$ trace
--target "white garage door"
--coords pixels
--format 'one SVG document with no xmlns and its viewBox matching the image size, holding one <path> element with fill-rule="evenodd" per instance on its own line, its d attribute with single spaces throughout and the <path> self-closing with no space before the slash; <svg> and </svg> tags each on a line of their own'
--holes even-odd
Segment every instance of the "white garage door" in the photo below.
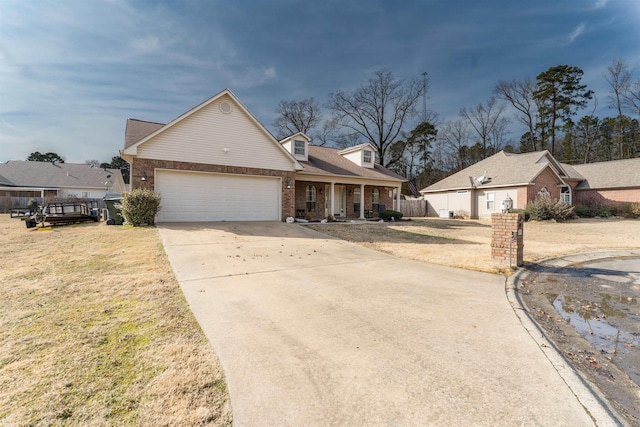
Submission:
<svg viewBox="0 0 640 427">
<path fill-rule="evenodd" d="M 172 171 L 157 171 L 155 178 L 156 190 L 161 196 L 161 209 L 156 220 L 158 222 L 190 222 L 213 221 L 248 221 L 279 220 L 281 211 L 280 178 L 194 172 Z"/>
</svg>

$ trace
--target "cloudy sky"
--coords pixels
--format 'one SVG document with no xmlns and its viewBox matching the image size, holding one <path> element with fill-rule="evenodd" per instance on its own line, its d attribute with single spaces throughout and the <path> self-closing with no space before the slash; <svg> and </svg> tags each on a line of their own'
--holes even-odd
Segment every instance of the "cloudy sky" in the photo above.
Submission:
<svg viewBox="0 0 640 427">
<path fill-rule="evenodd" d="M 329 92 L 354 89 L 372 77 L 374 71 L 386 68 L 401 80 L 428 72 L 430 83 L 428 108 L 438 113 L 441 120 L 454 119 L 462 106 L 471 107 L 488 99 L 497 80 L 532 77 L 554 65 L 567 64 L 584 69 L 583 83 L 596 92 L 601 116 L 614 114 L 606 108 L 607 87 L 603 75 L 612 59 L 624 58 L 629 64 L 640 68 L 640 0 L 486 0 L 325 0 L 321 1 L 285 0 L 190 0 L 176 1 L 108 0 L 0 0 L 0 160 L 25 159 L 32 151 L 57 152 L 69 162 L 83 163 L 87 160 L 110 161 L 123 146 L 126 118 L 166 122 L 228 87 L 270 131 L 278 101 L 314 97 L 324 105 Z M 521 130 L 516 127 L 510 137 L 518 141 Z"/>
</svg>

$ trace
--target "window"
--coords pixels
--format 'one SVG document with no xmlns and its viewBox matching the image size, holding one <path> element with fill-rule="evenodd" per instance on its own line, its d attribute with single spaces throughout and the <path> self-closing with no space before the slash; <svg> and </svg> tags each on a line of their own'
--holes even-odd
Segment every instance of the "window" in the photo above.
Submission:
<svg viewBox="0 0 640 427">
<path fill-rule="evenodd" d="M 90 192 L 82 192 L 82 198 L 89 198 L 90 196 Z"/>
<path fill-rule="evenodd" d="M 487 192 L 486 195 L 486 209 L 489 211 L 493 211 L 494 209 L 495 193 L 493 192 Z"/>
<path fill-rule="evenodd" d="M 296 155 L 300 155 L 304 156 L 305 154 L 305 141 L 299 140 L 294 140 L 294 154 Z"/>
<path fill-rule="evenodd" d="M 314 185 L 308 185 L 306 189 L 306 211 L 309 212 L 315 212 L 316 208 L 316 189 Z"/>
<path fill-rule="evenodd" d="M 354 213 L 360 214 L 360 209 L 361 191 L 360 187 L 356 187 L 353 191 L 353 193 Z"/>
<path fill-rule="evenodd" d="M 369 150 L 364 150 L 363 153 L 363 162 L 366 163 L 372 163 L 372 152 Z"/>
<path fill-rule="evenodd" d="M 372 191 L 372 208 L 374 212 L 379 212 L 380 197 L 379 190 L 375 187 Z"/>
<path fill-rule="evenodd" d="M 562 186 L 564 187 L 561 187 L 561 195 L 560 199 L 561 201 L 570 205 L 572 204 L 570 187 L 566 186 Z"/>
</svg>

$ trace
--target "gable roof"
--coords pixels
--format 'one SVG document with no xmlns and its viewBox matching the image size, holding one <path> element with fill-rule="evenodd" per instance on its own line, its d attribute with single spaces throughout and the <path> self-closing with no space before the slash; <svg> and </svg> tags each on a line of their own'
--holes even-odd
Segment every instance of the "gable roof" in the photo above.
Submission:
<svg viewBox="0 0 640 427">
<path fill-rule="evenodd" d="M 304 169 L 297 174 L 308 174 L 359 178 L 372 179 L 388 180 L 403 182 L 407 180 L 405 178 L 389 170 L 378 164 L 374 164 L 374 168 L 365 168 L 359 166 L 341 155 L 341 150 L 333 148 L 309 145 L 309 152 L 308 161 L 299 161 Z"/>
<path fill-rule="evenodd" d="M 504 187 L 531 184 L 544 169 L 549 168 L 557 177 L 559 181 L 569 178 L 566 172 L 547 150 L 545 151 L 517 154 L 501 151 L 493 155 L 421 190 L 420 193 L 477 188 L 483 188 Z M 485 176 L 489 178 L 481 183 L 476 179 Z"/>
<path fill-rule="evenodd" d="M 125 149 L 147 136 L 164 126 L 165 124 L 153 122 L 144 121 L 135 119 L 128 118 L 125 131 Z"/>
<path fill-rule="evenodd" d="M 130 158 L 135 155 L 137 151 L 137 147 L 177 124 L 211 104 L 217 101 L 224 96 L 230 97 L 233 101 L 249 118 L 264 135 L 284 154 L 292 161 L 295 169 L 301 169 L 300 164 L 253 115 L 231 91 L 227 88 L 172 120 L 168 124 L 163 124 L 132 119 L 128 119 L 127 126 L 125 133 L 125 147 L 121 154 L 122 157 L 129 161 Z M 133 127 L 129 131 L 129 123 Z"/>
<path fill-rule="evenodd" d="M 631 187 L 640 188 L 640 158 L 627 159 L 576 165 L 571 167 L 583 177 L 584 181 L 578 184 L 575 190 L 600 189 L 625 188 Z"/>
<path fill-rule="evenodd" d="M 363 143 L 358 145 L 346 148 L 338 151 L 338 154 L 343 155 L 362 150 L 368 147 L 369 148 L 374 152 L 376 152 L 375 148 L 372 144 L 367 142 L 368 143 Z"/>
<path fill-rule="evenodd" d="M 123 182 L 120 169 L 104 169 L 86 164 L 56 163 L 32 161 L 9 161 L 0 165 L 0 184 L 9 187 L 58 188 L 72 188 L 105 189 L 105 182 L 118 180 Z"/>
</svg>

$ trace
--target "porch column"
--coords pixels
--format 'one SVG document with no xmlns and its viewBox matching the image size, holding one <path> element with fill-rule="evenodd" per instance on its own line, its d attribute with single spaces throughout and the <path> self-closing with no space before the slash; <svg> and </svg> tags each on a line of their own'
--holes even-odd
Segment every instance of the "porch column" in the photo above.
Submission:
<svg viewBox="0 0 640 427">
<path fill-rule="evenodd" d="M 400 186 L 396 188 L 396 203 L 397 205 L 395 210 L 399 212 L 400 212 L 401 206 L 400 200 L 401 198 L 401 191 L 402 187 Z"/>
<path fill-rule="evenodd" d="M 365 197 L 364 189 L 365 185 L 361 183 L 360 188 L 360 202 L 359 200 L 360 206 L 360 219 L 365 219 L 364 213 L 365 209 L 364 203 Z"/>
<path fill-rule="evenodd" d="M 334 182 L 331 182 L 330 187 L 330 193 L 331 197 L 330 210 L 329 215 L 331 216 L 335 216 L 334 211 L 335 213 L 335 205 L 334 207 L 335 199 L 335 192 L 334 194 L 335 186 L 334 188 L 335 184 Z"/>
</svg>

